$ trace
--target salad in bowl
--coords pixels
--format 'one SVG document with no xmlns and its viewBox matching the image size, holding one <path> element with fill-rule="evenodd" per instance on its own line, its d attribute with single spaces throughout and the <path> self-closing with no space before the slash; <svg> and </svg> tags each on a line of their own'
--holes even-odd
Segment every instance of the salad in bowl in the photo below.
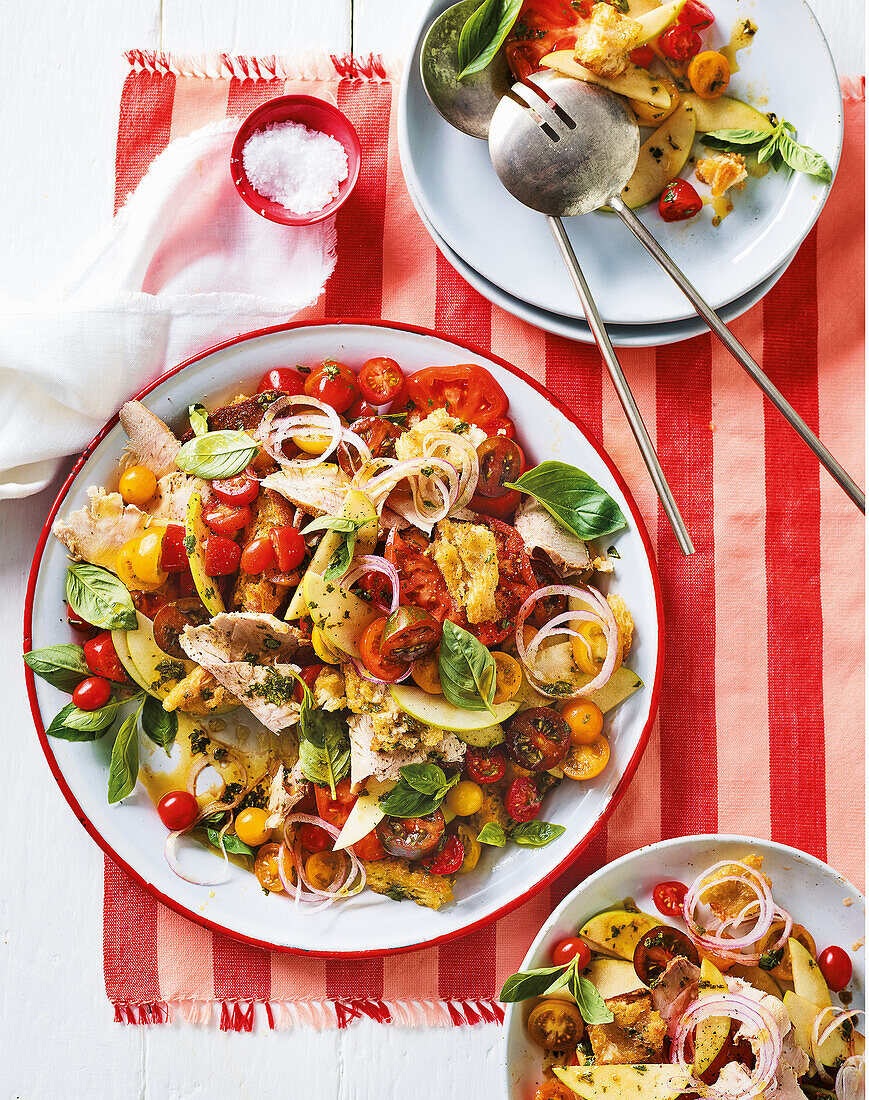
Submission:
<svg viewBox="0 0 869 1100">
<path fill-rule="evenodd" d="M 644 685 L 629 666 L 635 625 L 625 600 L 598 587 L 620 564 L 606 538 L 627 523 L 618 505 L 590 476 L 564 462 L 529 463 L 516 435 L 506 394 L 492 374 L 477 363 L 425 367 L 408 374 L 391 358 L 376 356 L 356 370 L 334 360 L 274 370 L 213 408 L 191 403 L 177 434 L 138 400 L 124 406 L 119 417 L 130 441 L 113 478 L 89 488 L 87 505 L 58 517 L 52 531 L 69 553 L 66 578 L 67 618 L 74 637 L 25 654 L 30 670 L 73 696 L 45 730 L 50 737 L 92 742 L 112 737 L 107 798 L 114 804 L 145 788 L 165 828 L 165 859 L 186 882 L 209 886 L 226 878 L 229 860 L 251 872 L 266 893 L 289 896 L 310 913 L 370 890 L 437 910 L 452 903 L 455 876 L 474 870 L 483 847 L 544 847 L 565 831 L 544 818 L 545 795 L 560 784 L 588 784 L 607 769 L 610 753 L 606 715 Z M 225 861 L 205 876 L 191 874 L 184 851 L 191 840 Z"/>
</svg>

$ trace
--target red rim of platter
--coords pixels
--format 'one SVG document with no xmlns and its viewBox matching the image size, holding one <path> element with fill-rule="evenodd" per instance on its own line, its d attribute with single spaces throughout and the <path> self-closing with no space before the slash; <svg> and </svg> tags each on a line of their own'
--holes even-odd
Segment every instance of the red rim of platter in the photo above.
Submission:
<svg viewBox="0 0 869 1100">
<path fill-rule="evenodd" d="M 503 359 L 466 341 L 457 340 L 430 329 L 398 322 L 348 318 L 337 320 L 289 322 L 248 332 L 219 343 L 191 357 L 157 378 L 130 399 L 139 400 L 187 367 L 225 349 L 260 337 L 301 328 L 360 326 L 409 332 L 448 342 L 492 362 L 532 387 L 583 434 L 586 440 L 603 461 L 625 497 L 645 551 L 652 578 L 659 631 L 654 678 L 649 713 L 636 748 L 603 812 L 567 856 L 530 889 L 481 919 L 444 935 L 396 948 L 330 952 L 276 944 L 239 933 L 187 908 L 162 892 L 144 878 L 115 852 L 84 812 L 63 775 L 47 737 L 38 702 L 34 674 L 25 666 L 25 676 L 32 717 L 50 770 L 74 814 L 104 853 L 142 888 L 174 912 L 213 931 L 261 949 L 325 958 L 379 957 L 419 950 L 459 939 L 501 918 L 538 894 L 575 861 L 608 820 L 623 797 L 645 751 L 657 713 L 663 676 L 664 632 L 663 604 L 660 580 L 650 539 L 633 496 L 617 468 L 580 419 L 537 381 Z M 25 601 L 23 652 L 32 650 L 32 619 L 34 595 L 43 553 L 51 532 L 52 523 L 75 480 L 93 451 L 120 421 L 116 413 L 86 447 L 61 488 L 39 536 L 29 576 Z"/>
</svg>

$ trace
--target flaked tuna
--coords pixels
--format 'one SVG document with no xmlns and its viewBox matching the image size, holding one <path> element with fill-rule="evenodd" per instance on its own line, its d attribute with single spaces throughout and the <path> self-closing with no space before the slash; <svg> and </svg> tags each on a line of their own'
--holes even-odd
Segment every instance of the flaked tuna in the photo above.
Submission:
<svg viewBox="0 0 869 1100">
<path fill-rule="evenodd" d="M 129 438 L 127 453 L 130 460 L 128 465 L 144 465 L 159 478 L 175 470 L 175 461 L 180 447 L 180 443 L 164 422 L 152 413 L 140 401 L 128 401 L 122 407 L 119 414 L 120 421 Z"/>
<path fill-rule="evenodd" d="M 117 552 L 128 541 L 144 531 L 149 517 L 135 505 L 125 505 L 120 493 L 108 493 L 101 487 L 92 486 L 88 490 L 89 501 L 86 506 L 55 522 L 53 533 L 67 548 L 74 559 L 84 561 L 113 570 Z"/>
</svg>

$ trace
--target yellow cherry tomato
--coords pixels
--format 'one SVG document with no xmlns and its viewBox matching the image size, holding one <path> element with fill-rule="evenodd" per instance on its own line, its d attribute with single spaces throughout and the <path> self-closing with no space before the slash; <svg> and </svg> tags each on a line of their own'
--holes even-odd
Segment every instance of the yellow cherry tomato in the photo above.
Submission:
<svg viewBox="0 0 869 1100">
<path fill-rule="evenodd" d="M 445 800 L 446 807 L 456 816 L 465 817 L 475 814 L 481 807 L 483 803 L 483 792 L 481 786 L 470 780 L 462 780 L 447 793 Z"/>
<path fill-rule="evenodd" d="M 724 55 L 716 51 L 705 51 L 696 55 L 689 64 L 687 73 L 692 89 L 701 99 L 710 100 L 722 96 L 727 89 L 731 78 L 730 64 Z"/>
<path fill-rule="evenodd" d="M 481 846 L 476 837 L 476 833 L 467 826 L 463 824 L 457 828 L 457 834 L 463 845 L 465 852 L 465 857 L 461 867 L 458 873 L 466 873 L 472 871 L 476 866 L 479 860 L 481 853 Z"/>
<path fill-rule="evenodd" d="M 330 643 L 321 630 L 317 627 L 313 627 L 311 635 L 311 645 L 318 657 L 323 661 L 329 664 L 339 664 L 341 656 Z"/>
<path fill-rule="evenodd" d="M 560 709 L 560 713 L 567 723 L 570 729 L 571 741 L 576 745 L 589 745 L 594 743 L 602 731 L 603 723 L 603 713 L 597 705 L 589 700 L 580 698 L 566 702 Z"/>
<path fill-rule="evenodd" d="M 311 854 L 305 862 L 305 872 L 308 879 L 316 888 L 324 890 L 328 889 L 338 876 L 344 865 L 345 856 L 341 852 L 326 851 Z"/>
<path fill-rule="evenodd" d="M 522 668 L 518 661 L 505 652 L 495 651 L 491 654 L 495 660 L 496 670 L 496 687 L 492 705 L 497 705 L 508 701 L 516 695 L 522 685 Z"/>
<path fill-rule="evenodd" d="M 442 694 L 443 690 L 441 685 L 439 673 L 439 655 L 437 649 L 435 651 L 415 661 L 411 673 L 412 678 L 419 688 L 430 694 Z"/>
<path fill-rule="evenodd" d="M 280 852 L 281 846 L 277 843 L 266 843 L 258 851 L 254 865 L 254 872 L 262 887 L 271 892 L 283 892 L 283 887 L 278 868 L 278 861 L 281 857 Z M 295 870 L 286 852 L 283 857 L 283 869 L 288 882 L 295 884 L 296 877 Z"/>
<path fill-rule="evenodd" d="M 324 452 L 332 440 L 332 436 L 322 435 L 313 435 L 307 438 L 300 436 L 291 436 L 292 441 L 299 450 L 312 455 L 319 455 Z"/>
<path fill-rule="evenodd" d="M 573 658 L 578 668 L 583 672 L 591 676 L 597 675 L 602 666 L 607 654 L 607 646 L 604 634 L 600 626 L 596 623 L 586 621 L 572 625 L 578 634 L 571 639 Z"/>
<path fill-rule="evenodd" d="M 607 765 L 610 754 L 609 743 L 605 737 L 600 735 L 590 744 L 573 744 L 566 759 L 561 766 L 565 775 L 572 779 L 580 781 L 592 779 L 600 775 Z"/>
<path fill-rule="evenodd" d="M 140 506 L 145 504 L 152 499 L 156 492 L 157 486 L 157 477 L 149 468 L 140 465 L 128 468 L 121 475 L 119 481 L 119 492 L 125 503 Z"/>
<path fill-rule="evenodd" d="M 681 95 L 675 83 L 667 77 L 656 75 L 656 79 L 670 95 L 670 103 L 667 108 L 655 107 L 640 100 L 629 99 L 629 103 L 641 124 L 651 125 L 656 127 L 673 114 L 681 101 Z"/>
<path fill-rule="evenodd" d="M 147 530 L 130 540 L 117 552 L 115 560 L 115 571 L 121 581 L 132 590 L 150 591 L 160 587 L 166 580 L 167 574 L 160 566 L 163 539 L 166 528 L 156 527 Z"/>
<path fill-rule="evenodd" d="M 265 810 L 257 807 L 251 807 L 241 811 L 235 818 L 235 831 L 238 838 L 244 843 L 252 847 L 259 847 L 271 838 L 271 827 L 266 824 L 269 815 Z"/>
</svg>

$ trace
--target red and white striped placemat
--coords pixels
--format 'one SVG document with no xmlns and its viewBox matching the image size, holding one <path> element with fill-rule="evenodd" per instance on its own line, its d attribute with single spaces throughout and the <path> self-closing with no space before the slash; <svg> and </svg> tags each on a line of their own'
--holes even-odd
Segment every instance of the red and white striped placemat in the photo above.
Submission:
<svg viewBox="0 0 869 1100">
<path fill-rule="evenodd" d="M 651 841 L 690 833 L 741 832 L 788 843 L 828 861 L 858 885 L 863 877 L 863 524 L 860 515 L 724 350 L 707 335 L 667 348 L 623 351 L 624 366 L 698 549 L 692 558 L 683 557 L 663 516 L 596 349 L 543 333 L 494 307 L 467 285 L 440 256 L 413 210 L 400 170 L 395 132 L 396 86 L 379 60 L 333 59 L 301 67 L 273 58 L 179 59 L 135 50 L 122 96 L 116 163 L 116 204 L 120 205 L 168 141 L 224 116 L 242 116 L 272 96 L 298 91 L 333 99 L 355 123 L 365 151 L 360 183 L 337 217 L 338 265 L 321 299 L 303 318 L 371 317 L 414 323 L 483 346 L 521 367 L 569 405 L 603 443 L 631 486 L 655 543 L 663 587 L 667 653 L 659 717 L 640 769 L 607 827 L 555 884 L 511 914 L 461 940 L 409 955 L 336 961 L 267 953 L 212 933 L 165 908 L 106 861 L 103 959 L 107 993 L 120 1021 L 151 1024 L 180 1016 L 249 1031 L 258 1017 L 272 1025 L 342 1026 L 361 1013 L 385 1022 L 462 1024 L 501 1017 L 495 997 L 505 976 L 515 970 L 546 915 L 591 869 Z M 841 169 L 824 214 L 778 285 L 733 327 L 760 364 L 862 485 L 863 471 L 864 103 L 862 81 L 846 87 L 846 143 Z"/>
</svg>

